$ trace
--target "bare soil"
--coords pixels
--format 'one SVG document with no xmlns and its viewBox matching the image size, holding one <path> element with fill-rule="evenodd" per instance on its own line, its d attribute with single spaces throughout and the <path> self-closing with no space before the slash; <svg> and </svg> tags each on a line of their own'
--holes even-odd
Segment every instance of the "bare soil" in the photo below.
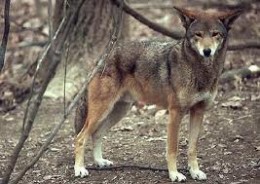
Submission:
<svg viewBox="0 0 260 184">
<path fill-rule="evenodd" d="M 133 109 L 129 113 L 120 123 L 113 127 L 104 140 L 104 153 L 105 157 L 114 161 L 116 167 L 99 171 L 93 164 L 91 143 L 86 150 L 86 163 L 90 170 L 90 176 L 86 178 L 75 178 L 73 168 L 74 157 L 73 152 L 74 144 L 74 139 L 73 116 L 70 117 L 44 155 L 36 165 L 26 174 L 21 183 L 94 183 L 116 183 L 120 184 L 127 183 L 170 183 L 166 169 L 165 152 L 166 130 L 167 114 L 161 116 L 156 108 L 142 108 L 137 111 Z M 215 104 L 212 108 L 206 115 L 204 123 L 204 129 L 199 142 L 199 158 L 202 169 L 207 173 L 208 179 L 205 183 L 234 183 L 232 184 L 245 183 L 256 184 L 260 182 L 259 112 L 260 106 L 259 79 L 252 79 L 249 81 L 244 81 L 240 90 L 234 89 L 230 89 L 224 92 L 221 90 Z M 31 135 L 19 159 L 15 173 L 31 160 L 48 136 L 52 128 L 59 120 L 63 116 L 62 102 L 46 99 L 41 108 Z M 10 155 L 20 134 L 20 129 L 24 111 L 23 105 L 15 110 L 0 117 L 0 177 L 1 177 Z M 187 183 L 200 183 L 191 179 L 188 174 L 186 168 L 187 132 L 188 116 L 184 118 L 181 129 L 179 164 L 179 169 L 189 177 Z"/>
</svg>

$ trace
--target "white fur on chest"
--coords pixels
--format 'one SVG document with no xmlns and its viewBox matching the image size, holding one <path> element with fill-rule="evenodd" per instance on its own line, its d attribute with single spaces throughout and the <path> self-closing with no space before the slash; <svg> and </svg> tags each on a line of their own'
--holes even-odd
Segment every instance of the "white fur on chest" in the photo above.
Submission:
<svg viewBox="0 0 260 184">
<path fill-rule="evenodd" d="M 210 91 L 200 92 L 192 93 L 194 92 L 181 91 L 178 96 L 181 106 L 186 107 L 191 107 L 200 102 L 206 102 L 207 104 L 211 104 L 214 100 L 216 96 L 217 92 L 216 90 L 212 92 Z"/>
</svg>

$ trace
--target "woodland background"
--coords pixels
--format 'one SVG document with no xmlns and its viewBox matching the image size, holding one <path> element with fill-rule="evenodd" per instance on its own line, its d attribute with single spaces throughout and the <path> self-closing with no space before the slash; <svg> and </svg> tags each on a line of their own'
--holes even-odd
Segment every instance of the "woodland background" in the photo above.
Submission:
<svg viewBox="0 0 260 184">
<path fill-rule="evenodd" d="M 170 183 L 166 170 L 165 151 L 167 112 L 152 106 L 144 106 L 136 104 L 125 118 L 109 132 L 104 141 L 105 156 L 115 162 L 115 167 L 103 170 L 99 170 L 92 165 L 91 146 L 86 149 L 90 177 L 82 179 L 74 177 L 73 165 L 74 130 L 74 113 L 69 114 L 65 107 L 76 103 L 78 93 L 94 68 L 97 61 L 105 61 L 105 57 L 114 42 L 124 40 L 142 40 L 156 37 L 167 40 L 173 39 L 149 28 L 135 19 L 130 15 L 123 13 L 121 29 L 119 25 L 121 8 L 127 11 L 124 5 L 115 9 L 114 0 L 66 0 L 24 0 L 16 1 L 12 0 L 10 8 L 10 29 L 4 67 L 0 75 L 0 183 L 6 183 L 6 176 L 11 160 L 18 159 L 11 178 L 10 183 L 33 183 L 121 183 Z M 199 159 L 203 169 L 208 175 L 207 183 L 260 183 L 260 146 L 259 142 L 260 122 L 260 92 L 259 67 L 254 74 L 247 69 L 251 66 L 260 67 L 260 15 L 260 3 L 255 0 L 210 0 L 206 1 L 198 0 L 128 0 L 128 5 L 148 19 L 166 28 L 170 31 L 175 31 L 177 36 L 184 32 L 178 17 L 173 10 L 172 6 L 189 6 L 202 9 L 213 8 L 223 9 L 228 8 L 242 8 L 246 11 L 235 23 L 229 36 L 233 51 L 228 51 L 223 78 L 219 88 L 219 93 L 213 107 L 206 115 L 203 132 L 199 144 Z M 187 122 L 189 117 L 185 117 L 181 130 L 179 167 L 186 174 Z M 1 0 L 0 7 L 1 14 L 0 25 L 0 35 L 4 34 L 4 6 L 6 1 Z M 13 157 L 17 144 L 21 143 L 21 139 L 25 140 L 25 145 L 21 144 L 22 150 L 19 157 Z M 44 156 L 39 155 L 39 160 L 24 170 L 24 167 L 34 159 L 41 148 Z M 56 39 L 51 40 L 64 20 L 64 25 Z M 49 84 L 42 101 L 40 96 L 48 82 Z M 45 57 L 41 59 L 49 43 L 51 46 Z M 21 128 L 24 123 L 25 130 L 21 135 Z M 59 131 L 57 135 L 53 129 L 54 125 Z M 199 183 L 190 179 L 186 183 Z M 64 96 L 64 80 L 66 84 Z M 28 108 L 28 99 L 31 103 Z M 52 141 L 49 136 L 55 137 Z"/>
</svg>

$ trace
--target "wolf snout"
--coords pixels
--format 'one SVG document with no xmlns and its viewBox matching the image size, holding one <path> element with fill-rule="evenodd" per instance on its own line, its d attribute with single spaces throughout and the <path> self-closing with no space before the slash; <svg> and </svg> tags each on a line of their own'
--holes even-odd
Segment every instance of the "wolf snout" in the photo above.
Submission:
<svg viewBox="0 0 260 184">
<path fill-rule="evenodd" d="M 204 56 L 209 57 L 211 53 L 211 49 L 207 48 L 209 49 L 205 49 L 203 50 Z"/>
</svg>

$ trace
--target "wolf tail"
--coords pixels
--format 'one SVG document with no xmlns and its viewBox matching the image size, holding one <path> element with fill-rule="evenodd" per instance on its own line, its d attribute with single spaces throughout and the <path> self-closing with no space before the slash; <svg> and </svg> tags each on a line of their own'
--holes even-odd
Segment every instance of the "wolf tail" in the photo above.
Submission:
<svg viewBox="0 0 260 184">
<path fill-rule="evenodd" d="M 86 89 L 80 99 L 77 105 L 75 114 L 74 125 L 76 135 L 80 132 L 83 127 L 87 117 L 88 111 L 87 94 L 87 89 Z"/>
</svg>

